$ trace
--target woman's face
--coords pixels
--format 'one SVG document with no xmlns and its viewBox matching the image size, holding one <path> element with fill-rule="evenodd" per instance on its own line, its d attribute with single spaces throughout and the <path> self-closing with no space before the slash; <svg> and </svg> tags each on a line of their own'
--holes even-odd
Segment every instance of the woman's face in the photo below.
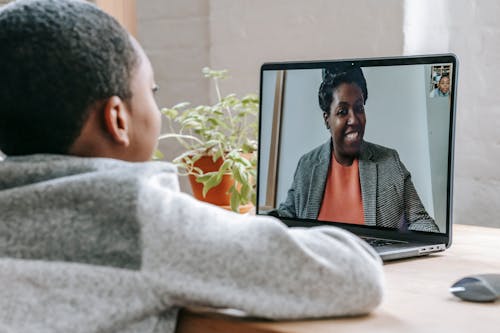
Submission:
<svg viewBox="0 0 500 333">
<path fill-rule="evenodd" d="M 335 158 L 340 164 L 347 165 L 351 164 L 353 160 L 359 153 L 364 134 L 366 120 L 364 106 L 364 100 L 362 91 L 358 85 L 354 83 L 344 83 L 333 90 L 332 99 L 332 103 L 330 107 L 330 114 L 324 113 L 322 114 L 333 139 L 333 146 Z"/>
</svg>

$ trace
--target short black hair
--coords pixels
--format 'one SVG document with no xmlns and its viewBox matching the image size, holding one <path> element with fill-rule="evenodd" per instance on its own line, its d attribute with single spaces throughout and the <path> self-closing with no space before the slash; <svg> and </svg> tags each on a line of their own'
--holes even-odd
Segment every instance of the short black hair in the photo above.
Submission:
<svg viewBox="0 0 500 333">
<path fill-rule="evenodd" d="M 439 83 L 440 83 L 442 79 L 447 78 L 450 80 L 449 74 L 443 74 L 440 78 L 438 82 Z"/>
<path fill-rule="evenodd" d="M 128 102 L 132 96 L 130 88 L 130 79 L 138 57 L 129 35 L 117 21 L 94 5 L 81 0 L 22 0 L 0 7 L 0 148 L 6 155 L 19 155 L 41 153 L 66 154 L 79 134 L 88 116 L 91 106 L 112 96 L 118 96 Z"/>
<path fill-rule="evenodd" d="M 322 82 L 319 88 L 318 96 L 319 100 L 319 105 L 322 111 L 328 114 L 330 113 L 330 107 L 333 100 L 333 91 L 339 86 L 344 83 L 354 83 L 359 86 L 363 94 L 365 104 L 368 96 L 366 81 L 362 71 L 360 67 L 350 62 L 341 62 L 334 65 L 327 67 L 322 70 Z"/>
</svg>

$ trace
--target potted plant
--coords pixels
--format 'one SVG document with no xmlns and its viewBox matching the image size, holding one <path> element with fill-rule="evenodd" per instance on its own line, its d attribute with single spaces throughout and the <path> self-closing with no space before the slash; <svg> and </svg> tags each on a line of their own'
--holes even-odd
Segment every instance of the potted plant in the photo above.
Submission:
<svg viewBox="0 0 500 333">
<path fill-rule="evenodd" d="M 249 94 L 240 99 L 234 94 L 222 96 L 219 85 L 219 81 L 227 77 L 227 70 L 213 70 L 209 68 L 203 68 L 202 73 L 214 83 L 218 101 L 213 105 L 201 105 L 192 107 L 186 102 L 178 104 L 170 108 L 164 108 L 160 111 L 166 117 L 170 133 L 162 135 L 158 139 L 175 138 L 187 150 L 172 161 L 181 169 L 181 175 L 188 175 L 193 190 L 193 194 L 197 199 L 202 200 L 241 212 L 246 212 L 255 206 L 255 194 L 257 135 L 258 125 L 257 121 L 259 101 L 255 94 Z"/>
</svg>

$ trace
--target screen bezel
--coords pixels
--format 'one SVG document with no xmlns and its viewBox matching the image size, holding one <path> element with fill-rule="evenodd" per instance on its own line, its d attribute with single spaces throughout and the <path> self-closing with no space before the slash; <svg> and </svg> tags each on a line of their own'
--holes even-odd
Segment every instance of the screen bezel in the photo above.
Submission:
<svg viewBox="0 0 500 333">
<path fill-rule="evenodd" d="M 321 225 L 337 226 L 357 234 L 378 237 L 405 240 L 422 240 L 439 243 L 444 243 L 448 248 L 451 244 L 452 238 L 453 190 L 454 158 L 455 127 L 456 113 L 456 96 L 458 68 L 458 60 L 455 54 L 450 54 L 423 55 L 380 58 L 346 59 L 324 61 L 301 61 L 265 63 L 260 68 L 260 85 L 259 96 L 262 101 L 263 87 L 263 75 L 264 71 L 276 70 L 321 69 L 340 62 L 347 62 L 362 67 L 414 65 L 427 65 L 447 63 L 452 63 L 450 98 L 450 111 L 448 145 L 448 162 L 446 222 L 446 233 L 441 233 L 414 231 L 403 231 L 384 227 L 356 225 L 337 222 L 328 222 L 296 218 L 279 218 L 287 225 L 293 227 L 311 227 Z M 261 152 L 262 110 L 262 102 L 259 105 L 259 126 L 258 151 Z M 260 172 L 257 172 L 257 185 L 256 214 L 259 215 L 259 184 Z M 260 167 L 260 154 L 258 154 L 258 164 Z"/>
</svg>

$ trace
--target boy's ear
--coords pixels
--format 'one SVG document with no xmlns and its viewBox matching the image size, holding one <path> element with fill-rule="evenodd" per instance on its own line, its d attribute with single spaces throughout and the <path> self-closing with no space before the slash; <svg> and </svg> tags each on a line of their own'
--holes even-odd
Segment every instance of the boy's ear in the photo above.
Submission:
<svg viewBox="0 0 500 333">
<path fill-rule="evenodd" d="M 129 133 L 129 129 L 130 121 L 128 111 L 126 106 L 122 99 L 117 96 L 111 96 L 106 102 L 104 108 L 104 123 L 106 132 L 110 135 L 113 141 L 118 144 L 127 147 L 130 143 Z"/>
</svg>

